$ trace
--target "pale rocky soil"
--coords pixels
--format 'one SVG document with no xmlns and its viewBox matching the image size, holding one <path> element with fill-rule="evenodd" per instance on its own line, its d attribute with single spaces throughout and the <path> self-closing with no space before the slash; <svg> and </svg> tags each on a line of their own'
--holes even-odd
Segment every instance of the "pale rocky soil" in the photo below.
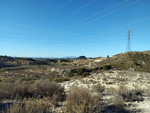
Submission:
<svg viewBox="0 0 150 113">
<path fill-rule="evenodd" d="M 126 102 L 126 108 L 131 111 L 132 111 L 131 113 L 134 111 L 134 113 L 150 113 L 150 77 L 150 73 L 142 72 L 125 71 L 121 70 L 111 70 L 107 71 L 103 71 L 98 73 L 94 73 L 87 77 L 78 79 L 74 79 L 70 81 L 65 81 L 67 82 L 59 83 L 63 86 L 64 86 L 66 92 L 67 92 L 74 87 L 81 87 L 88 88 L 90 92 L 94 94 L 93 87 L 93 85 L 100 84 L 104 86 L 106 90 L 105 90 L 104 94 L 108 94 L 102 98 L 109 99 L 115 95 L 117 88 L 121 85 L 125 86 L 129 89 L 140 89 L 144 91 L 143 97 L 144 99 L 144 101 L 142 101 L 136 102 L 138 101 L 132 102 Z"/>
</svg>

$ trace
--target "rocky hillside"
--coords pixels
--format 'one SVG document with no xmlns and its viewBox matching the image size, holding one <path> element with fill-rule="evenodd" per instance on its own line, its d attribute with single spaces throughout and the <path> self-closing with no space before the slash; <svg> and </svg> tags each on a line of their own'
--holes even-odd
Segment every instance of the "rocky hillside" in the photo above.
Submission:
<svg viewBox="0 0 150 113">
<path fill-rule="evenodd" d="M 113 56 L 113 57 L 105 59 L 107 60 L 103 60 L 103 61 L 98 63 L 99 66 L 106 64 L 108 64 L 112 65 L 113 68 L 119 69 L 123 69 L 137 71 L 150 72 L 150 51 L 146 51 L 142 52 L 130 52 L 118 54 Z"/>
<path fill-rule="evenodd" d="M 133 101 L 129 100 L 124 103 L 125 107 L 128 111 L 129 112 L 122 112 L 124 111 L 119 112 L 110 109 L 106 112 L 101 112 L 104 113 L 149 113 L 150 109 L 149 104 L 150 106 L 150 89 L 149 91 L 150 83 L 149 84 L 150 77 L 150 73 L 144 72 L 137 72 L 121 70 L 110 70 L 108 71 L 103 71 L 99 73 L 94 73 L 87 77 L 82 78 L 78 79 L 74 79 L 60 83 L 64 88 L 66 93 L 67 93 L 74 88 L 73 87 L 85 88 L 89 90 L 92 94 L 95 94 L 95 86 L 101 84 L 104 88 L 105 89 L 102 96 L 103 100 L 104 100 L 110 104 L 115 101 L 114 98 L 115 97 L 116 97 L 119 87 L 120 89 L 119 93 L 120 92 L 132 91 L 133 92 L 129 94 L 131 95 L 135 92 L 133 91 L 139 91 L 143 92 L 142 96 L 140 97 L 139 95 L 134 96 L 134 99 L 133 99 L 133 96 L 129 96 L 131 100 L 132 97 Z M 120 97 L 117 97 L 116 102 L 121 102 L 119 98 Z M 101 91 L 102 87 L 98 87 L 98 91 Z M 136 100 L 134 100 L 136 96 L 137 96 Z"/>
<path fill-rule="evenodd" d="M 14 61 L 15 60 L 11 57 L 5 56 L 0 56 L 0 63 L 2 63 L 10 61 Z"/>
</svg>

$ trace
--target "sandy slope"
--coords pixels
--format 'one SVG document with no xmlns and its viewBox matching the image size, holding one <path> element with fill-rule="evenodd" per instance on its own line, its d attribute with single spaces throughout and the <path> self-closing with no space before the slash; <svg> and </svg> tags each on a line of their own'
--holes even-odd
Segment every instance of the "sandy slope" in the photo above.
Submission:
<svg viewBox="0 0 150 113">
<path fill-rule="evenodd" d="M 88 88 L 92 93 L 93 91 L 92 86 L 97 84 L 101 84 L 104 85 L 107 90 L 105 93 L 110 94 L 112 94 L 116 92 L 112 89 L 117 89 L 120 85 L 124 85 L 129 89 L 135 89 L 135 88 L 144 90 L 144 96 L 143 94 L 144 100 L 145 101 L 135 102 L 137 101 L 133 102 L 127 103 L 127 109 L 137 111 L 141 113 L 150 113 L 150 89 L 149 91 L 150 85 L 150 73 L 139 72 L 127 71 L 115 70 L 111 70 L 109 71 L 105 71 L 98 73 L 94 73 L 92 74 L 88 77 L 83 78 L 79 79 L 75 79 L 70 81 L 65 81 L 67 82 L 59 83 L 63 86 L 64 86 L 66 92 L 70 90 L 72 88 L 76 86 L 79 87 L 83 87 Z"/>
</svg>

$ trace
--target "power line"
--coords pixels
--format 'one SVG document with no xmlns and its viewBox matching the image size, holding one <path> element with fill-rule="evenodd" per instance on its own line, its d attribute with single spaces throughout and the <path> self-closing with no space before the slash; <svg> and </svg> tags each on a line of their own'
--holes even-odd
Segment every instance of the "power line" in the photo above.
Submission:
<svg viewBox="0 0 150 113">
<path fill-rule="evenodd" d="M 86 23 L 80 25 L 74 28 L 78 28 L 85 25 L 97 20 L 106 16 L 114 13 L 118 11 L 127 7 L 136 3 L 140 1 L 141 0 L 137 0 L 137 1 L 131 3 L 127 5 L 117 9 L 104 15 L 97 18 Z"/>
<path fill-rule="evenodd" d="M 80 22 L 77 22 L 62 29 L 66 29 L 67 28 L 75 25 L 82 22 L 83 21 L 87 20 L 100 14 L 111 9 L 116 7 L 128 1 L 129 0 L 126 0 L 122 2 L 108 8 L 99 12 L 84 19 L 79 21 Z M 71 2 L 73 0 L 71 0 L 65 3 L 60 7 L 58 8 L 53 12 L 51 14 L 46 16 L 38 21 L 36 24 L 47 18 L 49 16 L 50 16 L 65 6 Z M 80 10 L 86 7 L 96 1 L 97 0 L 92 0 L 94 1 L 90 2 L 84 6 L 77 10 L 72 13 L 71 14 L 71 15 Z M 45 7 L 48 6 L 46 5 L 50 3 L 48 3 L 46 4 L 44 5 L 46 6 L 43 6 L 43 8 L 42 7 L 39 9 L 43 9 Z M 60 31 L 56 31 L 56 33 L 61 32 L 62 32 L 62 30 Z M 50 2 L 51 3 L 53 0 Z M 69 14 L 69 16 L 70 16 L 70 15 Z"/>
<path fill-rule="evenodd" d="M 77 22 L 68 26 L 67 26 L 62 29 L 66 29 L 78 24 L 82 22 L 87 20 L 96 16 L 109 10 L 116 7 L 121 5 L 122 4 L 123 4 L 129 0 L 126 0 L 122 2 L 108 8 L 99 12 L 92 15 L 88 17 Z"/>
<path fill-rule="evenodd" d="M 87 7 L 96 1 L 97 0 L 94 0 L 86 4 L 78 9 L 67 15 L 57 21 L 58 22 L 64 20 L 66 18 L 67 18 L 81 10 Z"/>
<path fill-rule="evenodd" d="M 57 41 L 56 42 L 46 41 L 40 42 L 42 41 L 36 41 L 38 42 L 34 41 L 30 41 L 26 42 L 28 41 L 14 40 L 2 40 L 4 39 L 0 40 L 2 43 L 2 41 L 5 42 L 11 42 L 12 43 L 13 42 L 18 43 L 22 43 L 27 44 L 25 43 L 39 44 L 48 44 L 53 43 L 54 44 L 58 43 Z M 90 41 L 85 43 L 91 43 L 100 42 L 98 41 L 104 42 L 108 40 L 110 41 L 117 40 L 126 40 L 124 39 L 116 38 L 114 39 L 107 38 L 99 40 L 95 41 Z M 58 42 L 60 43 L 58 44 L 65 44 L 69 42 Z"/>
<path fill-rule="evenodd" d="M 54 11 L 48 15 L 39 20 L 36 24 L 40 22 L 48 17 L 52 15 L 58 11 L 63 8 L 71 2 L 73 1 L 71 0 L 70 0 L 66 2 L 61 6 Z"/>
<path fill-rule="evenodd" d="M 141 19 L 127 24 L 116 27 L 102 32 L 94 34 L 94 35 L 89 36 L 85 38 L 83 38 L 79 40 L 77 40 L 77 42 L 85 39 L 95 37 L 97 35 L 98 35 L 111 31 L 125 27 L 131 25 L 144 21 L 150 19 L 150 17 L 146 17 L 146 18 Z"/>
<path fill-rule="evenodd" d="M 89 36 L 85 38 L 83 38 L 79 40 L 76 40 L 76 41 L 71 41 L 69 43 L 77 43 L 77 42 L 80 42 L 80 41 L 85 39 L 87 40 L 89 38 L 95 37 L 96 35 L 99 35 L 104 33 L 106 33 L 110 31 L 112 31 L 118 29 L 131 25 L 150 19 L 150 16 L 130 23 L 116 27 L 112 29 L 111 29 L 102 32 L 104 32 L 96 33 L 96 34 Z M 24 43 L 23 41 L 10 41 L 9 39 L 8 41 L 7 40 L 3 40 L 1 39 L 1 41 L 7 41 L 7 42 L 18 42 L 18 43 Z M 51 42 L 51 43 L 61 43 L 62 44 L 62 43 L 68 43 L 67 41 L 63 41 L 63 42 Z M 41 42 L 32 42 L 32 43 L 41 43 Z M 49 43 L 49 42 L 43 42 L 43 43 Z M 31 41 L 30 41 L 31 42 Z"/>
<path fill-rule="evenodd" d="M 43 9 L 53 2 L 53 0 L 49 0 L 49 2 L 48 2 L 42 7 L 37 11 L 39 11 Z"/>
<path fill-rule="evenodd" d="M 134 4 L 140 1 L 141 0 L 136 0 L 136 1 L 128 4 L 122 7 L 108 13 L 95 19 L 88 22 L 80 25 L 76 27 L 68 29 L 70 30 L 71 29 L 75 29 L 87 24 L 96 20 L 104 17 L 111 14 L 116 12 L 122 9 Z M 67 31 L 63 32 L 64 33 Z M 70 27 L 72 27 L 71 25 Z M 66 27 L 65 29 L 67 29 Z"/>
<path fill-rule="evenodd" d="M 54 1 L 53 0 L 49 0 L 46 4 L 43 5 L 45 6 L 43 6 L 39 9 L 33 14 L 32 14 L 31 18 L 32 17 L 45 8 L 50 4 Z"/>
<path fill-rule="evenodd" d="M 88 20 L 89 19 L 91 18 L 94 17 L 113 8 L 117 7 L 117 6 L 120 6 L 122 4 L 128 1 L 128 0 L 126 0 L 122 2 L 108 8 L 99 12 L 84 19 L 81 20 L 73 24 L 72 24 L 68 26 L 66 26 L 66 27 L 62 28 L 64 30 L 69 28 L 75 25 L 76 25 L 84 21 Z M 56 31 L 56 33 L 62 32 L 62 30 L 61 31 Z M 75 29 L 76 27 L 75 28 L 71 28 L 71 29 Z M 65 33 L 66 31 L 62 33 Z M 70 30 L 70 29 L 69 29 Z"/>
</svg>

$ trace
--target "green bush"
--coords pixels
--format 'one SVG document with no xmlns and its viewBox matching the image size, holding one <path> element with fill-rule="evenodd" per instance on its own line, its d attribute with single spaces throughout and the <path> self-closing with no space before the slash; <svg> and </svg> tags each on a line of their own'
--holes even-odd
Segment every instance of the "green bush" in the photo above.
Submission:
<svg viewBox="0 0 150 113">
<path fill-rule="evenodd" d="M 108 70 L 112 69 L 112 65 L 104 65 L 102 68 L 102 69 L 107 70 Z"/>
<path fill-rule="evenodd" d="M 85 72 L 81 75 L 84 77 L 88 76 L 90 74 L 87 72 Z"/>
<path fill-rule="evenodd" d="M 86 69 L 84 68 L 80 68 L 78 69 L 77 70 L 77 74 L 80 75 L 82 75 L 85 71 L 86 73 Z"/>
<path fill-rule="evenodd" d="M 69 62 L 69 60 L 65 59 L 60 59 L 60 62 Z"/>
<path fill-rule="evenodd" d="M 71 69 L 69 72 L 68 76 L 71 77 L 76 76 L 74 75 L 81 76 L 85 77 L 89 75 L 89 70 L 84 68 L 80 68 L 78 69 Z"/>
<path fill-rule="evenodd" d="M 68 74 L 69 77 L 73 77 L 76 72 L 76 70 L 75 69 L 71 69 Z"/>
</svg>

